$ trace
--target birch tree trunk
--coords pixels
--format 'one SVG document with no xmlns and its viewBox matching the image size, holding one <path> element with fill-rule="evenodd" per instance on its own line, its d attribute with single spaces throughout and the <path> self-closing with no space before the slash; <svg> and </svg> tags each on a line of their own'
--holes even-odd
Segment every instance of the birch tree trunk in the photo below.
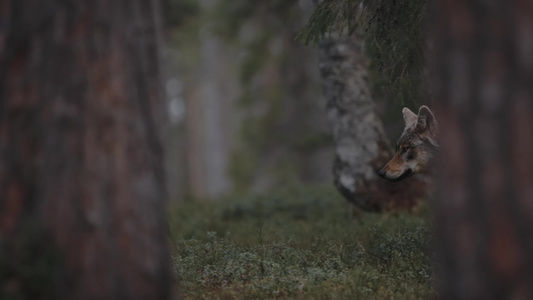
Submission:
<svg viewBox="0 0 533 300">
<path fill-rule="evenodd" d="M 437 246 L 439 261 L 437 273 L 439 294 L 443 299 L 531 299 L 533 295 L 533 143 L 533 1 L 492 1 L 488 2 L 470 1 L 456 2 L 436 0 L 433 9 L 433 27 L 436 100 L 436 110 L 441 129 L 440 185 L 438 195 L 433 206 L 436 219 Z"/>
<path fill-rule="evenodd" d="M 333 135 L 335 146 L 335 159 L 333 168 L 334 178 L 334 184 L 346 200 L 364 209 L 373 210 L 378 210 L 395 207 L 411 207 L 424 198 L 426 189 L 425 184 L 415 178 L 410 178 L 400 184 L 390 183 L 378 178 L 377 173 L 379 169 L 387 163 L 391 156 L 389 143 L 385 135 L 382 123 L 376 112 L 376 107 L 369 88 L 367 65 L 362 46 L 362 37 L 357 34 L 350 36 L 330 34 L 319 46 L 319 64 L 322 80 L 323 89 L 327 102 L 327 114 Z"/>
<path fill-rule="evenodd" d="M 171 273 L 166 241 L 164 176 L 161 162 L 162 152 L 157 121 L 162 119 L 158 111 L 163 105 L 159 98 L 157 2 L 149 0 L 90 1 L 86 0 L 60 1 L 2 0 L 0 4 L 0 279 L 0 297 L 28 299 L 168 299 L 170 293 Z"/>
</svg>

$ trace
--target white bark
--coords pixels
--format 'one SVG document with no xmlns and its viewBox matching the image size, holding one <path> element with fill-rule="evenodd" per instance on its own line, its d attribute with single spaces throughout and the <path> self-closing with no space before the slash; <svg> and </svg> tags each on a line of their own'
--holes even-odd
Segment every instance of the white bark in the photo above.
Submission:
<svg viewBox="0 0 533 300">
<path fill-rule="evenodd" d="M 362 200 L 355 197 L 356 192 L 368 182 L 377 179 L 376 167 L 374 162 L 380 157 L 388 155 L 388 141 L 385 135 L 382 124 L 376 112 L 376 108 L 369 88 L 367 67 L 365 61 L 361 38 L 356 36 L 331 35 L 319 46 L 319 65 L 324 93 L 327 101 L 327 114 L 333 135 L 335 146 L 335 161 L 333 169 L 335 185 L 348 200 L 356 204 L 363 205 Z"/>
</svg>

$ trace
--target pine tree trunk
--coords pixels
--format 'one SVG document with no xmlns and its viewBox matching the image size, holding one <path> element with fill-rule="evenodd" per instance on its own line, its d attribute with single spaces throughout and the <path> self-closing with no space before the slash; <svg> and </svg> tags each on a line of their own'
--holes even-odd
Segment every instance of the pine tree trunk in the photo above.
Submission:
<svg viewBox="0 0 533 300">
<path fill-rule="evenodd" d="M 367 67 L 362 45 L 362 38 L 357 34 L 350 37 L 331 34 L 321 44 L 319 48 L 319 64 L 324 92 L 327 102 L 327 114 L 333 134 L 335 146 L 335 159 L 333 169 L 335 186 L 348 201 L 364 209 L 373 210 L 378 210 L 395 207 L 411 207 L 425 197 L 425 184 L 415 178 L 410 178 L 401 183 L 390 183 L 377 177 L 378 170 L 385 165 L 391 156 L 389 143 L 384 133 L 382 122 L 378 116 L 374 102 L 369 87 Z"/>
<path fill-rule="evenodd" d="M 444 299 L 531 299 L 533 295 L 533 181 L 533 84 L 533 3 L 529 1 L 494 1 L 483 3 L 476 1 L 456 2 L 437 0 L 433 8 L 433 27 L 436 100 L 436 110 L 441 130 L 440 185 L 437 198 L 433 206 L 436 220 L 437 246 L 439 261 L 437 273 L 439 280 L 439 294 Z"/>
<path fill-rule="evenodd" d="M 161 102 L 159 96 L 157 1 L 145 0 L 95 1 L 89 0 L 59 1 L 2 0 L 0 4 L 0 286 L 0 295 L 31 299 L 169 299 L 171 272 L 166 240 L 164 179 L 161 160 L 162 148 L 158 138 Z"/>
</svg>

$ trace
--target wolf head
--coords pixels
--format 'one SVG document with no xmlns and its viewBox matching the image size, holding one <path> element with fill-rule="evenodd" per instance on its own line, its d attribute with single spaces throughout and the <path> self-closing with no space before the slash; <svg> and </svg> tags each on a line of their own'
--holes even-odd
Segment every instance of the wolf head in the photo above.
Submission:
<svg viewBox="0 0 533 300">
<path fill-rule="evenodd" d="M 407 108 L 403 108 L 402 112 L 405 122 L 405 128 L 396 145 L 396 151 L 393 157 L 378 173 L 381 177 L 390 181 L 399 181 L 414 174 L 428 172 L 430 169 L 438 148 L 437 139 L 438 128 L 436 119 L 430 109 L 426 106 L 421 106 L 417 115 Z"/>
</svg>

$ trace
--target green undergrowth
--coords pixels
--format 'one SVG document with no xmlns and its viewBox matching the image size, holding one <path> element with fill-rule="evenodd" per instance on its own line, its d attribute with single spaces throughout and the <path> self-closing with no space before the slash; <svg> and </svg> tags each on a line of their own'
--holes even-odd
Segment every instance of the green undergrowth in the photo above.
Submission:
<svg viewBox="0 0 533 300">
<path fill-rule="evenodd" d="M 188 299 L 427 299 L 435 296 L 431 286 L 431 231 L 427 208 L 423 207 L 415 214 L 403 211 L 381 214 L 356 211 L 352 217 L 348 217 L 345 204 L 335 191 L 329 188 L 305 187 L 282 191 L 263 196 L 244 197 L 214 201 L 194 201 L 177 204 L 169 210 L 169 223 L 174 250 L 173 261 L 183 298 Z"/>
</svg>

